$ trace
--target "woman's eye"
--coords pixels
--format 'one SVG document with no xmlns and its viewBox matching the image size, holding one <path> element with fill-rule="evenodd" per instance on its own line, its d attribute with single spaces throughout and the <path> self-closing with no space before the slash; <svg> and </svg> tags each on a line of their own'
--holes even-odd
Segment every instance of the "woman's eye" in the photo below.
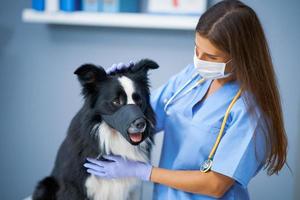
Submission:
<svg viewBox="0 0 300 200">
<path fill-rule="evenodd" d="M 209 58 L 212 60 L 217 60 L 217 58 L 215 57 L 210 56 Z"/>
</svg>

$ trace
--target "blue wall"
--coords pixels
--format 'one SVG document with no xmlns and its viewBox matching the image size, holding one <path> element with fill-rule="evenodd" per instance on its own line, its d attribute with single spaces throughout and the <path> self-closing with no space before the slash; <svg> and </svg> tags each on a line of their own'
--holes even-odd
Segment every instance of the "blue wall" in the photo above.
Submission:
<svg viewBox="0 0 300 200">
<path fill-rule="evenodd" d="M 1 135 L 0 146 L 0 199 L 20 199 L 30 194 L 38 180 L 51 172 L 57 150 L 64 137 L 70 121 L 82 104 L 79 85 L 73 72 L 78 66 L 85 62 L 93 62 L 107 67 L 116 62 L 134 60 L 146 57 L 156 60 L 161 66 L 159 70 L 151 72 L 152 87 L 155 88 L 162 84 L 173 74 L 179 71 L 187 64 L 192 62 L 194 37 L 193 32 L 107 28 L 99 27 L 78 27 L 23 23 L 21 19 L 22 9 L 30 7 L 30 1 L 2 0 L 0 8 L 0 88 L 1 92 L 0 101 L 0 131 Z M 249 188 L 252 199 L 296 199 L 300 199 L 299 193 L 296 189 L 300 183 L 299 172 L 296 163 L 300 164 L 297 154 L 300 137 L 299 133 L 300 105 L 299 79 L 300 69 L 298 65 L 299 55 L 300 15 L 298 10 L 300 6 L 300 1 L 260 0 L 247 0 L 246 2 L 256 10 L 264 26 L 269 42 L 278 78 L 284 111 L 285 122 L 290 144 L 289 148 L 288 161 L 294 172 L 293 176 L 285 167 L 279 176 L 266 177 L 264 171 L 251 181 Z M 144 199 L 150 199 L 152 186 L 149 182 L 145 187 Z M 162 133 L 156 137 L 159 145 L 155 150 L 159 155 Z M 153 162 L 157 163 L 158 155 Z"/>
</svg>

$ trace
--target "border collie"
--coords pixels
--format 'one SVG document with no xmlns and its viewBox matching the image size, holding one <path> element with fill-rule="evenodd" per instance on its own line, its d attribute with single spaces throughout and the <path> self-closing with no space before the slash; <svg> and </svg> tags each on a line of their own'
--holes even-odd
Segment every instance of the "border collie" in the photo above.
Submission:
<svg viewBox="0 0 300 200">
<path fill-rule="evenodd" d="M 153 60 L 143 59 L 131 67 L 115 71 L 107 74 L 101 66 L 96 66 L 92 64 L 85 64 L 77 68 L 75 72 L 82 87 L 81 93 L 84 99 L 83 107 L 79 110 L 70 123 L 66 137 L 61 145 L 57 154 L 55 163 L 51 175 L 39 181 L 32 196 L 33 200 L 125 200 L 140 199 L 140 191 L 141 181 L 136 178 L 104 179 L 87 173 L 83 165 L 88 157 L 100 158 L 103 155 L 113 154 L 137 161 L 150 162 L 150 153 L 153 143 L 153 134 L 156 122 L 154 113 L 150 104 L 150 97 L 148 73 L 148 69 L 157 69 L 159 66 Z M 111 116 L 119 110 L 128 104 L 138 107 L 144 116 L 131 123 L 127 131 L 121 133 L 119 129 L 106 122 L 104 116 Z M 129 131 L 130 127 L 138 131 Z M 122 120 L 116 123 L 123 124 Z M 131 114 L 129 109 L 128 117 Z M 119 117 L 114 120 L 120 120 Z"/>
</svg>

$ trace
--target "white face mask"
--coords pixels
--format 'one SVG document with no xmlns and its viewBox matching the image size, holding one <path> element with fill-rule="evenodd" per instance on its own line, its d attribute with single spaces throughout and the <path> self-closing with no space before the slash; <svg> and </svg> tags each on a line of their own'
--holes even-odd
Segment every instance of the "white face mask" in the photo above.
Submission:
<svg viewBox="0 0 300 200">
<path fill-rule="evenodd" d="M 202 77 L 206 79 L 216 79 L 225 78 L 231 75 L 233 73 L 229 73 L 225 74 L 225 70 L 226 64 L 232 60 L 230 60 L 226 63 L 215 62 L 207 61 L 202 60 L 198 58 L 196 54 L 196 50 L 195 49 L 194 56 L 194 66 Z"/>
</svg>

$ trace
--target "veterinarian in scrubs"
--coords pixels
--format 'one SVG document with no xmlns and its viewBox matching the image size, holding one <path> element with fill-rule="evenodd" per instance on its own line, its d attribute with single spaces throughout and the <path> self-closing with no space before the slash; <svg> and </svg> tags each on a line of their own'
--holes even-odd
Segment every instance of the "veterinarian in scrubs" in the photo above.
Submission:
<svg viewBox="0 0 300 200">
<path fill-rule="evenodd" d="M 232 0 L 218 3 L 206 11 L 200 18 L 196 28 L 194 54 L 194 62 L 169 79 L 169 81 L 154 91 L 151 95 L 151 104 L 157 116 L 156 132 L 164 131 L 164 139 L 159 166 L 155 167 L 150 164 L 124 159 L 118 156 L 112 155 L 104 157 L 116 162 L 100 161 L 89 159 L 92 164 L 88 165 L 88 172 L 97 176 L 109 178 L 135 177 L 155 183 L 153 199 L 158 200 L 192 199 L 205 200 L 218 198 L 236 200 L 250 199 L 247 188 L 249 182 L 263 167 L 267 169 L 269 175 L 279 172 L 286 161 L 287 139 L 285 133 L 279 95 L 273 67 L 262 27 L 256 14 L 250 7 L 238 1 Z M 121 63 L 110 68 L 111 71 L 121 67 L 131 67 Z"/>
</svg>

